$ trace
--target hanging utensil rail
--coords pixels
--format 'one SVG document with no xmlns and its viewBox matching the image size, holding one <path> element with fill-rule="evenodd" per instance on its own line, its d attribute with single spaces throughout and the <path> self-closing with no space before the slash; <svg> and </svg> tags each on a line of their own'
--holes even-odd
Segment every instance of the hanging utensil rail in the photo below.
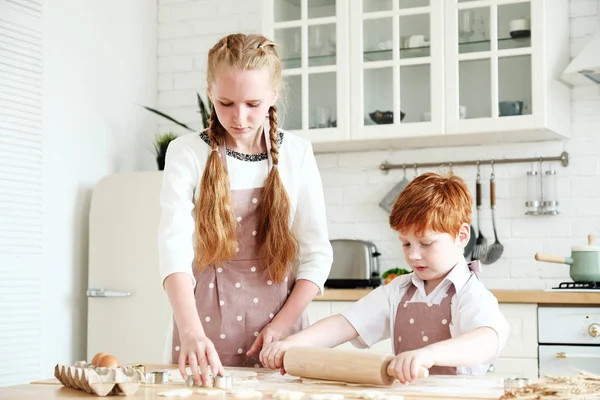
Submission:
<svg viewBox="0 0 600 400">
<path fill-rule="evenodd" d="M 392 169 L 421 168 L 441 167 L 446 166 L 451 167 L 490 164 L 496 165 L 501 164 L 526 163 L 539 162 L 560 161 L 563 167 L 567 167 L 569 164 L 569 156 L 568 152 L 564 151 L 559 156 L 555 157 L 542 157 L 520 158 L 501 159 L 479 160 L 473 160 L 450 162 L 424 163 L 391 164 L 386 161 L 380 165 L 380 169 L 385 172 L 387 172 Z"/>
</svg>

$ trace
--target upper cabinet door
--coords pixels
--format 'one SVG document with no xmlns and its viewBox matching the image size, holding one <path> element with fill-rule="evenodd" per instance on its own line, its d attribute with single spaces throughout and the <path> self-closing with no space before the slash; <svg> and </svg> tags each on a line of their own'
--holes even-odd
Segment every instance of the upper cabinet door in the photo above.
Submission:
<svg viewBox="0 0 600 400">
<path fill-rule="evenodd" d="M 370 139 L 375 138 L 382 139 L 406 136 L 424 136 L 443 133 L 444 120 L 443 21 L 443 0 L 355 0 L 351 10 L 352 76 L 353 92 L 351 108 L 353 112 L 353 138 Z"/>
<path fill-rule="evenodd" d="M 326 142 L 349 139 L 348 113 L 349 109 L 348 34 L 348 3 L 344 0 L 266 0 L 264 4 L 265 9 L 265 33 L 276 41 L 283 62 L 284 90 L 278 104 L 281 128 L 294 132 L 315 143 L 321 141 Z"/>
<path fill-rule="evenodd" d="M 539 61 L 539 54 L 532 51 L 541 40 L 540 23 L 537 18 L 542 19 L 543 9 L 537 14 L 532 11 L 532 1 L 464 0 L 451 0 L 446 4 L 446 68 L 447 90 L 446 97 L 447 133 L 468 133 L 494 131 L 507 131 L 534 128 L 536 123 L 533 114 L 540 110 L 541 85 L 535 85 L 532 73 L 534 64 Z M 544 68 L 539 68 L 540 74 Z"/>
</svg>

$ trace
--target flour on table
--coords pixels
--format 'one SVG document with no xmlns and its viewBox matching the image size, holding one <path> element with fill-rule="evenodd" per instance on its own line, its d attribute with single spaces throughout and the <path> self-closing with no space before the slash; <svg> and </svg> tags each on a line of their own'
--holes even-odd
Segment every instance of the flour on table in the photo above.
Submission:
<svg viewBox="0 0 600 400">
<path fill-rule="evenodd" d="M 300 391 L 292 391 L 280 389 L 275 392 L 272 396 L 274 400 L 300 400 L 305 397 L 305 393 Z"/>
<path fill-rule="evenodd" d="M 385 398 L 386 397 L 384 392 L 382 392 L 374 390 L 360 390 L 362 391 L 353 392 L 351 396 L 359 399 L 372 400 L 381 400 Z"/>
<path fill-rule="evenodd" d="M 257 400 L 262 398 L 263 396 L 261 392 L 256 390 L 252 388 L 247 388 L 249 389 L 237 389 L 228 391 L 228 394 L 237 399 L 255 399 Z"/>
<path fill-rule="evenodd" d="M 310 400 L 342 400 L 344 399 L 344 395 L 336 393 L 326 393 L 322 394 L 310 394 L 309 396 Z"/>
<path fill-rule="evenodd" d="M 168 397 L 183 398 L 191 396 L 193 393 L 191 390 L 187 389 L 175 389 L 173 390 L 169 390 L 157 393 L 158 396 L 164 397 Z"/>
<path fill-rule="evenodd" d="M 195 389 L 194 393 L 202 395 L 210 396 L 221 395 L 225 396 L 225 392 L 224 390 L 216 389 L 212 389 L 203 388 L 199 389 Z"/>
<path fill-rule="evenodd" d="M 400 395 L 388 395 L 384 396 L 383 400 L 404 400 L 404 396 Z"/>
</svg>

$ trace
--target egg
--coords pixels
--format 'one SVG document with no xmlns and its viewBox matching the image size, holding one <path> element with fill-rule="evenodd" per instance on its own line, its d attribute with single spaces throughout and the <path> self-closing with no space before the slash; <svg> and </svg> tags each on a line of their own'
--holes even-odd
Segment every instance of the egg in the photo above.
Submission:
<svg viewBox="0 0 600 400">
<path fill-rule="evenodd" d="M 119 362 L 117 358 L 111 355 L 106 354 L 108 355 L 105 355 L 99 360 L 97 365 L 98 367 L 115 368 L 119 367 Z"/>
<path fill-rule="evenodd" d="M 93 358 L 90 364 L 93 365 L 97 365 L 97 364 L 101 358 L 105 355 L 107 354 L 99 351 Z"/>
</svg>

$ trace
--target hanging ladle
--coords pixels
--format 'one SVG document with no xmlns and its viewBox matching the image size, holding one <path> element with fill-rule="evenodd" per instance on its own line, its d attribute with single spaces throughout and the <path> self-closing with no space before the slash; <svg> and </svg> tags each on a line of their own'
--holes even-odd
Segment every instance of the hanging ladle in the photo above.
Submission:
<svg viewBox="0 0 600 400">
<path fill-rule="evenodd" d="M 492 168 L 492 173 L 490 179 L 490 199 L 492 215 L 492 219 L 495 242 L 487 248 L 485 258 L 481 260 L 483 264 L 491 264 L 497 261 L 501 258 L 504 248 L 502 244 L 500 243 L 497 235 L 495 217 L 495 182 L 494 165 L 492 160 L 491 164 Z"/>
</svg>

